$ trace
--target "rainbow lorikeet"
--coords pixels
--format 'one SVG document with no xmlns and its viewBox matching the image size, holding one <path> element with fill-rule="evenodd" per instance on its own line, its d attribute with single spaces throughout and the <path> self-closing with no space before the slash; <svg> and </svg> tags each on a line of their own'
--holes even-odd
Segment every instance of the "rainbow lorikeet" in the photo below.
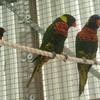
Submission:
<svg viewBox="0 0 100 100">
<path fill-rule="evenodd" d="M 5 29 L 1 27 L 0 28 L 0 38 L 1 40 L 5 31 Z"/>
<path fill-rule="evenodd" d="M 44 34 L 42 41 L 42 43 L 40 47 L 41 50 L 49 51 L 50 52 L 54 52 L 58 54 L 61 54 L 63 52 L 64 44 L 65 41 L 67 37 L 69 28 L 72 26 L 75 27 L 76 25 L 76 20 L 73 16 L 68 14 L 65 14 L 61 16 L 54 20 L 52 24 L 49 26 Z M 30 83 L 32 79 L 36 73 L 36 72 L 40 70 L 43 64 L 47 62 L 50 58 L 48 57 L 43 56 L 39 55 L 32 61 L 34 62 L 35 60 L 36 66 L 35 64 L 34 70 L 30 79 L 27 86 L 29 86 Z"/>
<path fill-rule="evenodd" d="M 0 28 L 0 40 L 4 39 L 3 38 L 3 35 L 5 31 L 5 29 L 1 27 Z M 1 47 L 1 46 L 0 45 L 0 47 Z"/>
<path fill-rule="evenodd" d="M 97 29 L 99 28 L 100 22 L 100 16 L 95 14 L 96 15 L 93 15 L 91 16 L 86 24 L 78 34 L 77 33 L 76 40 L 76 57 L 83 58 L 91 59 L 95 61 L 96 57 L 97 47 L 98 49 L 98 44 Z M 85 85 L 87 81 L 88 73 L 92 65 L 79 63 L 76 65 L 78 66 L 79 78 L 79 95 L 81 95 L 84 90 Z"/>
</svg>

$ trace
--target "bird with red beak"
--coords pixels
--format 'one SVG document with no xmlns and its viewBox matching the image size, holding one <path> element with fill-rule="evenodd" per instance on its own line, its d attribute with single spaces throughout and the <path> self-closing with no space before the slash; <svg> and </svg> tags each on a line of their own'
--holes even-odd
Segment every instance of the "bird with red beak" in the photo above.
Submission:
<svg viewBox="0 0 100 100">
<path fill-rule="evenodd" d="M 91 16 L 90 17 L 88 21 L 85 25 L 80 32 L 79 31 L 76 37 L 76 57 L 83 58 L 84 61 L 86 61 L 86 59 L 94 60 L 95 64 L 97 63 L 96 60 L 96 55 L 98 47 L 98 40 L 97 31 L 100 25 L 100 16 L 96 14 L 95 14 Z M 77 64 L 79 75 L 79 95 L 80 97 L 83 92 L 85 87 L 85 86 L 87 82 L 88 77 L 88 73 L 92 66 L 91 64 L 85 64 L 79 63 Z"/>
<path fill-rule="evenodd" d="M 1 27 L 0 28 L 0 38 L 1 40 L 5 31 L 5 29 Z"/>
</svg>

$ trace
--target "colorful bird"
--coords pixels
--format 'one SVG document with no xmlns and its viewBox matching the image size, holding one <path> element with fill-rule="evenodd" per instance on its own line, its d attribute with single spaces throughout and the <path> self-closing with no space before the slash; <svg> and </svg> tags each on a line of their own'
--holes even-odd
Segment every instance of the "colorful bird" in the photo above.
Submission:
<svg viewBox="0 0 100 100">
<path fill-rule="evenodd" d="M 5 29 L 1 27 L 0 28 L 0 40 L 4 39 L 3 38 L 3 35 L 5 31 Z M 0 47 L 1 47 L 1 46 L 0 45 Z"/>
<path fill-rule="evenodd" d="M 82 58 L 85 59 L 91 59 L 95 61 L 96 57 L 97 47 L 98 49 L 98 44 L 97 29 L 99 28 L 100 24 L 100 16 L 95 14 L 96 15 L 93 15 L 91 16 L 86 24 L 78 34 L 77 33 L 76 40 L 76 57 Z M 79 63 L 76 65 L 78 66 L 79 78 L 79 96 L 81 95 L 84 90 L 85 85 L 87 81 L 88 73 L 92 65 Z"/>
<path fill-rule="evenodd" d="M 72 27 L 76 27 L 76 20 L 73 16 L 68 14 L 65 14 L 59 17 L 55 20 L 53 22 L 47 29 L 43 37 L 41 46 L 40 47 L 41 50 L 43 50 L 51 52 L 55 55 L 55 53 L 60 54 L 63 52 L 64 44 L 65 41 L 67 37 L 69 28 L 72 26 Z M 31 77 L 27 85 L 27 87 L 28 87 L 33 77 L 35 76 L 36 72 L 38 72 L 40 70 L 44 63 L 45 63 L 51 58 L 39 55 L 32 61 L 35 62 L 35 66 Z"/>
<path fill-rule="evenodd" d="M 1 27 L 0 28 L 0 38 L 1 40 L 5 31 L 5 29 Z"/>
</svg>

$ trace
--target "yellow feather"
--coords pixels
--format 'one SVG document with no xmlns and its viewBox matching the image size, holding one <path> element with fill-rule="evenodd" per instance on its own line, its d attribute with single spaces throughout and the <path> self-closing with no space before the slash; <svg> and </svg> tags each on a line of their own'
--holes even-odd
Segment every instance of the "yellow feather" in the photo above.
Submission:
<svg viewBox="0 0 100 100">
<path fill-rule="evenodd" d="M 60 17 L 60 19 L 64 21 L 66 24 L 67 22 L 67 17 L 63 15 L 63 16 Z"/>
</svg>

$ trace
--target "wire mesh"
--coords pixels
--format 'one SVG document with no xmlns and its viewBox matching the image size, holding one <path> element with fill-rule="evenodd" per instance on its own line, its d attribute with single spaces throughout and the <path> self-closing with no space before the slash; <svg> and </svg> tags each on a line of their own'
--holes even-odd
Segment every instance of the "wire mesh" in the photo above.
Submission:
<svg viewBox="0 0 100 100">
<path fill-rule="evenodd" d="M 26 88 L 26 85 L 34 68 L 34 63 L 31 63 L 32 59 L 37 55 L 35 55 L 10 48 L 1 46 L 0 51 L 0 100 L 96 100 L 96 98 L 100 98 L 100 83 L 99 79 L 94 76 L 93 74 L 89 73 L 88 77 L 88 81 L 85 87 L 84 93 L 79 98 L 78 93 L 78 73 L 76 63 L 72 62 L 64 62 L 61 60 L 55 59 L 49 60 L 49 62 L 44 65 L 42 69 L 33 80 L 29 88 Z M 41 28 L 45 30 L 51 22 L 57 18 L 57 17 L 66 13 L 75 16 L 78 25 L 76 29 L 72 27 L 69 31 L 68 39 L 66 40 L 65 45 L 68 48 L 74 53 L 75 53 L 75 39 L 76 35 L 81 29 L 87 21 L 90 16 L 96 13 L 96 14 L 100 15 L 100 0 L 14 0 L 3 0 L 6 1 L 5 5 L 2 3 L 0 3 L 0 26 L 5 28 L 7 30 L 5 34 L 4 35 L 4 39 L 12 42 L 17 43 L 30 47 L 38 48 L 40 46 L 43 34 L 39 33 L 33 28 L 23 23 L 19 20 L 19 16 L 21 16 L 22 20 L 22 22 L 25 17 L 25 16 L 30 15 L 33 22 L 33 23 L 37 23 Z M 97 55 L 97 59 L 99 60 L 100 56 L 100 46 L 99 44 Z M 99 73 L 100 71 L 99 65 L 98 65 L 93 65 L 94 69 L 96 69 Z M 8 6 L 8 4 L 9 4 L 16 9 L 12 10 L 8 7 Z M 100 38 L 100 34 L 99 36 L 100 31 L 98 31 L 98 38 Z"/>
</svg>

